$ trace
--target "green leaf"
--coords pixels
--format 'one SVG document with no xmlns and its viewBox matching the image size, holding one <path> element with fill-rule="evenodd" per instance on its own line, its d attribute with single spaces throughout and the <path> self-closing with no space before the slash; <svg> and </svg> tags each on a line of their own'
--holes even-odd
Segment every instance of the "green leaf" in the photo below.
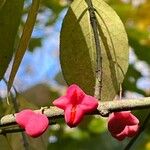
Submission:
<svg viewBox="0 0 150 150">
<path fill-rule="evenodd" d="M 59 14 L 62 9 L 64 8 L 63 4 L 61 4 L 61 2 L 56 0 L 52 0 L 48 1 L 49 0 L 43 0 L 42 3 L 43 5 L 44 3 L 44 7 L 45 6 L 52 10 L 53 13 L 58 14 Z"/>
<path fill-rule="evenodd" d="M 146 61 L 146 63 L 150 64 L 150 53 L 149 48 L 150 50 L 150 46 L 149 44 L 145 44 L 144 41 L 149 38 L 149 32 L 141 32 L 136 29 L 132 29 L 128 30 L 129 39 L 129 43 L 132 48 L 133 48 L 136 55 L 137 55 L 138 59 L 145 61 Z"/>
<path fill-rule="evenodd" d="M 142 77 L 141 73 L 136 70 L 133 65 L 130 64 L 128 70 L 126 74 L 125 81 L 123 84 L 123 89 L 126 90 L 136 92 L 138 93 L 146 96 L 146 93 L 142 90 L 137 87 L 137 80 L 141 77 Z"/>
<path fill-rule="evenodd" d="M 6 1 L 7 0 L 0 0 L 0 9 L 3 7 Z"/>
<path fill-rule="evenodd" d="M 14 46 L 15 40 L 17 33 L 20 21 L 21 18 L 24 1 L 25 0 L 4 0 L 0 0 L 0 80 L 2 79 L 4 75 L 12 57 L 14 50 Z"/>
<path fill-rule="evenodd" d="M 99 134 L 105 132 L 107 128 L 106 120 L 105 120 L 102 118 L 93 118 L 89 124 L 88 123 L 88 128 L 90 132 L 97 134 Z"/>
<path fill-rule="evenodd" d="M 41 0 L 33 0 L 31 7 L 28 14 L 27 20 L 24 26 L 23 32 L 19 43 L 18 48 L 16 52 L 12 68 L 9 78 L 8 85 L 8 90 L 9 92 L 11 88 L 16 74 L 17 72 L 23 57 L 28 46 L 30 40 L 34 25 L 36 20 L 36 15 L 37 17 L 40 1 Z"/>
<path fill-rule="evenodd" d="M 29 48 L 29 51 L 33 52 L 35 48 L 41 47 L 42 45 L 42 38 L 31 38 L 28 48 Z"/>
<path fill-rule="evenodd" d="M 71 5 L 63 22 L 60 38 L 60 58 L 62 70 L 65 79 L 68 84 L 76 83 L 84 90 L 89 94 L 93 95 L 94 91 L 95 81 L 96 55 L 95 44 L 92 29 L 90 22 L 89 13 L 87 3 L 83 0 L 75 0 Z M 93 3 L 98 23 L 98 29 L 100 37 L 100 41 L 102 52 L 102 67 L 103 65 L 102 72 L 103 75 L 102 80 L 102 100 L 104 101 L 108 100 L 112 100 L 118 91 L 119 89 L 119 84 L 122 83 L 128 67 L 128 41 L 126 33 L 123 25 L 120 19 L 113 9 L 106 4 L 103 0 L 92 0 Z"/>
</svg>

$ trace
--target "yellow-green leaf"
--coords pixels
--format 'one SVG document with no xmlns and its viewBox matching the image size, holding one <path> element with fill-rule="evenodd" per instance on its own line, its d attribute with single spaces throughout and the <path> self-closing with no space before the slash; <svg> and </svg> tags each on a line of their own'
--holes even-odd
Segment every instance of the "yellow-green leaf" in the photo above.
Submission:
<svg viewBox="0 0 150 150">
<path fill-rule="evenodd" d="M 94 95 L 95 78 L 96 58 L 96 53 L 94 37 L 93 31 L 90 23 L 90 19 L 89 15 L 88 6 L 85 0 L 74 0 L 69 9 L 67 13 L 63 22 L 60 38 L 60 58 L 63 74 L 65 79 L 68 84 L 76 83 L 82 88 L 89 94 Z M 115 96 L 119 89 L 119 85 L 122 83 L 128 67 L 128 41 L 126 33 L 123 25 L 120 19 L 113 9 L 102 0 L 92 0 L 95 10 L 96 16 L 98 23 L 98 27 L 102 57 L 102 100 L 104 101 L 108 100 L 112 100 Z"/>
</svg>

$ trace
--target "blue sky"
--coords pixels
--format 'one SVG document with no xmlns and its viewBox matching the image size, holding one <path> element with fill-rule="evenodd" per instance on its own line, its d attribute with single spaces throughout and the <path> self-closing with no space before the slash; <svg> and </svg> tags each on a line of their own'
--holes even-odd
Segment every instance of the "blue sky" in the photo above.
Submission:
<svg viewBox="0 0 150 150">
<path fill-rule="evenodd" d="M 36 48 L 33 52 L 27 51 L 25 54 L 19 69 L 16 76 L 14 83 L 17 89 L 22 90 L 24 90 L 36 84 L 40 83 L 45 82 L 49 84 L 55 84 L 54 78 L 56 74 L 60 71 L 59 54 L 59 37 L 62 21 L 66 12 L 66 10 L 65 10 L 61 12 L 59 17 L 54 25 L 55 26 L 47 27 L 41 24 L 44 24 L 51 14 L 47 11 L 42 14 L 43 15 L 40 14 L 37 19 L 38 19 L 42 22 L 39 26 L 35 26 L 34 30 L 32 34 L 32 37 L 41 37 L 43 38 L 42 43 L 42 47 Z M 2 96 L 6 94 L 6 87 L 3 81 L 1 81 L 0 84 L 0 96 Z M 8 75 L 10 71 L 11 65 L 10 63 L 10 66 L 7 71 L 6 74 L 6 78 L 8 78 Z"/>
</svg>

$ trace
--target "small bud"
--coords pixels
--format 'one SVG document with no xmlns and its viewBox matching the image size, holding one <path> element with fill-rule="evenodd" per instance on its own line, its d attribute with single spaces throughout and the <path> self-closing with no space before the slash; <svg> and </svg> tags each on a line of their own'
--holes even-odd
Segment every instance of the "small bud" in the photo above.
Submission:
<svg viewBox="0 0 150 150">
<path fill-rule="evenodd" d="M 20 127 L 25 129 L 25 131 L 29 136 L 34 137 L 38 137 L 43 134 L 48 127 L 49 123 L 49 121 L 47 117 L 43 114 L 39 113 L 36 113 L 29 109 L 25 109 L 27 110 L 24 110 L 16 114 L 16 121 L 19 125 Z"/>
<path fill-rule="evenodd" d="M 123 112 L 118 112 L 112 113 L 109 115 L 108 122 L 108 129 L 113 137 L 121 141 L 122 140 L 126 137 L 132 137 L 136 135 L 138 133 L 139 129 L 139 120 L 129 111 L 121 111 Z"/>
</svg>

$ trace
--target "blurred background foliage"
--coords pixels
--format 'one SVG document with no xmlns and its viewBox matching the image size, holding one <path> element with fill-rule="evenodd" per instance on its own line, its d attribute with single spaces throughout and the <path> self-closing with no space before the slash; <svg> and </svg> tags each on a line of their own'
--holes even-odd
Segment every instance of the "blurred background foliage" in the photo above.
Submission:
<svg viewBox="0 0 150 150">
<path fill-rule="evenodd" d="M 15 80 L 14 85 L 19 93 L 16 98 L 20 109 L 29 108 L 36 109 L 46 105 L 51 105 L 53 100 L 63 94 L 66 88 L 66 84 L 62 75 L 59 62 L 59 34 L 63 18 L 71 1 L 63 0 L 41 0 L 40 8 L 36 23 L 28 49 L 23 59 Z M 128 35 L 130 48 L 130 64 L 123 86 L 123 97 L 128 98 L 134 98 L 146 96 L 150 96 L 150 12 L 149 14 L 150 6 L 150 0 L 104 0 L 117 12 L 124 24 Z M 31 150 L 37 149 L 42 150 L 48 149 L 53 150 L 61 149 L 62 150 L 97 150 L 101 149 L 106 150 L 120 150 L 125 147 L 129 140 L 128 138 L 122 142 L 119 142 L 110 136 L 107 130 L 107 126 L 106 121 L 107 119 L 96 116 L 94 117 L 86 117 L 79 127 L 71 129 L 64 124 L 63 120 L 60 120 L 60 124 L 50 126 L 46 133 L 42 136 L 36 139 L 28 138 Z M 9 150 L 11 146 L 15 150 L 19 150 L 23 149 L 22 140 L 20 133 L 13 133 L 15 134 L 0 135 L 0 150 Z M 14 109 L 13 104 L 7 105 L 6 100 L 6 84 L 2 79 L 0 82 L 0 116 L 15 112 Z M 150 127 L 140 136 L 132 148 L 138 150 L 150 150 Z M 16 39 L 16 46 L 20 37 L 31 2 L 30 0 L 25 0 L 24 5 L 21 22 Z M 143 110 L 134 112 L 139 118 L 141 121 L 141 125 L 149 110 Z M 11 62 L 5 74 L 5 78 L 8 79 L 12 62 Z M 3 0 L 0 0 L 1 5 L 3 5 Z M 15 94 L 14 90 L 11 91 Z"/>
</svg>

